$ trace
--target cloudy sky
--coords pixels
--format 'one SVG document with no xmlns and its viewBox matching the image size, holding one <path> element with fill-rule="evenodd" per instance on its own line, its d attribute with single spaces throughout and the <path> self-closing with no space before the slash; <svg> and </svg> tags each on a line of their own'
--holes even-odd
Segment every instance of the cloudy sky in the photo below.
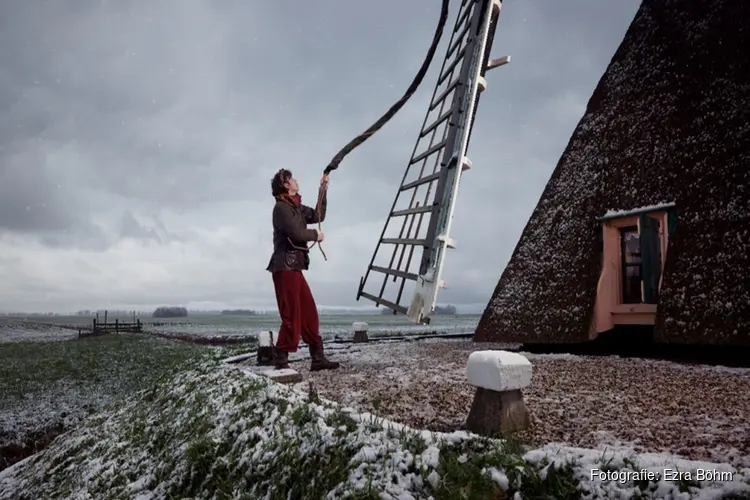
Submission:
<svg viewBox="0 0 750 500">
<path fill-rule="evenodd" d="M 302 185 L 303 202 L 314 204 L 322 168 L 345 143 L 372 123 L 403 93 L 423 60 L 440 11 L 440 0 L 383 0 L 376 2 L 321 0 L 314 2 L 175 0 L 57 0 L 53 2 L 0 0 L 0 311 L 71 311 L 87 308 L 144 308 L 177 303 L 192 308 L 275 307 L 272 283 L 266 268 L 272 246 L 270 178 L 279 167 L 291 168 Z M 450 284 L 437 301 L 479 311 L 486 304 L 513 248 L 591 94 L 639 6 L 638 0 L 505 0 L 491 56 L 512 55 L 512 63 L 492 72 L 480 105 L 469 153 L 475 167 L 463 177 L 452 232 L 459 245 L 447 255 L 444 277 Z M 367 300 L 354 301 L 357 285 L 369 262 L 419 130 L 459 2 L 454 0 L 445 36 L 422 87 L 396 118 L 346 159 L 331 178 L 328 219 L 325 223 L 327 263 L 315 249 L 308 277 L 320 307 L 373 307 Z"/>
</svg>

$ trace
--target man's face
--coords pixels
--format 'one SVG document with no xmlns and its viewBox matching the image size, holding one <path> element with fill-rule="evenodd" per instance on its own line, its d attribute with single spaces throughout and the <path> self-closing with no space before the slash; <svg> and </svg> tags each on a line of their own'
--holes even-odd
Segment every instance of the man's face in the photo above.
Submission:
<svg viewBox="0 0 750 500">
<path fill-rule="evenodd" d="M 294 177 L 291 177 L 284 185 L 288 192 L 293 195 L 298 193 L 299 189 L 299 187 L 297 181 Z"/>
</svg>

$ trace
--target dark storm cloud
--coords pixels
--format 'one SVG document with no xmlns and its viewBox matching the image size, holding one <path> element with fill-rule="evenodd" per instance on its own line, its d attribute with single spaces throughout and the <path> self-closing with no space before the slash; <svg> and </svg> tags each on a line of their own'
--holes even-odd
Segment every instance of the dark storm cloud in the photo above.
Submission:
<svg viewBox="0 0 750 500">
<path fill-rule="evenodd" d="M 439 14 L 439 1 L 321 2 L 162 1 L 99 2 L 61 1 L 53 2 L 0 2 L 0 245 L 13 255 L 26 255 L 24 263 L 47 262 L 64 267 L 85 255 L 99 267 L 125 269 L 130 282 L 112 287 L 110 301 L 134 303 L 174 299 L 261 303 L 273 298 L 264 269 L 269 248 L 269 177 L 280 167 L 291 168 L 302 183 L 305 202 L 314 204 L 320 172 L 339 148 L 379 117 L 405 90 L 422 61 Z M 475 167 L 463 177 L 453 228 L 460 247 L 449 254 L 445 270 L 452 287 L 441 293 L 440 302 L 485 303 L 586 103 L 638 7 L 637 2 L 568 1 L 560 3 L 505 0 L 501 13 L 492 56 L 513 55 L 512 64 L 490 73 L 488 90 L 483 94 L 469 152 Z M 315 261 L 310 276 L 322 305 L 365 305 L 352 300 L 417 137 L 459 2 L 453 2 L 449 25 L 432 67 L 418 93 L 388 125 L 347 158 L 332 178 L 329 217 L 325 226 L 335 264 Z M 16 281 L 13 308 L 34 303 L 32 290 L 47 289 L 65 307 L 83 307 L 91 297 L 66 288 L 53 278 L 7 271 Z M 95 275 L 72 265 L 83 278 Z"/>
</svg>

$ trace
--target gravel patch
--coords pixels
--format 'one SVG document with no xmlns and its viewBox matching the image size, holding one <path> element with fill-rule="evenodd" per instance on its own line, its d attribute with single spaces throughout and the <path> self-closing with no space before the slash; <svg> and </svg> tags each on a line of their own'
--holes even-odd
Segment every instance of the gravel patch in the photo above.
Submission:
<svg viewBox="0 0 750 500">
<path fill-rule="evenodd" d="M 521 436 L 532 444 L 563 443 L 571 446 L 614 449 L 627 446 L 637 452 L 668 452 L 691 459 L 727 463 L 739 468 L 750 465 L 750 369 L 700 365 L 685 365 L 671 362 L 630 358 L 562 355 L 542 355 L 523 353 L 532 361 L 534 372 L 531 387 L 523 392 L 532 417 L 532 428 Z M 462 429 L 475 392 L 466 382 L 466 361 L 471 352 L 482 349 L 502 349 L 503 345 L 441 340 L 436 341 L 366 344 L 332 347 L 328 351 L 330 357 L 344 364 L 337 372 L 309 372 L 305 348 L 300 350 L 293 365 L 306 379 L 295 388 L 304 390 L 312 380 L 320 396 L 360 410 L 373 412 L 410 426 L 438 431 Z"/>
</svg>

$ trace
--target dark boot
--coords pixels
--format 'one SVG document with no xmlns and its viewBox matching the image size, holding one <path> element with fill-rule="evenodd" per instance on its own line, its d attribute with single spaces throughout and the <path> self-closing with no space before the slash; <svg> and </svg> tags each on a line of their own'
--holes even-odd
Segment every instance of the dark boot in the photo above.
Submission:
<svg viewBox="0 0 750 500">
<path fill-rule="evenodd" d="M 309 345 L 309 349 L 311 357 L 312 358 L 310 371 L 329 370 L 339 368 L 340 364 L 337 362 L 331 361 L 326 358 L 324 352 L 323 343 Z"/>
<path fill-rule="evenodd" d="M 274 364 L 276 369 L 289 369 L 288 353 L 284 351 L 278 349 L 274 346 L 273 351 Z"/>
</svg>

